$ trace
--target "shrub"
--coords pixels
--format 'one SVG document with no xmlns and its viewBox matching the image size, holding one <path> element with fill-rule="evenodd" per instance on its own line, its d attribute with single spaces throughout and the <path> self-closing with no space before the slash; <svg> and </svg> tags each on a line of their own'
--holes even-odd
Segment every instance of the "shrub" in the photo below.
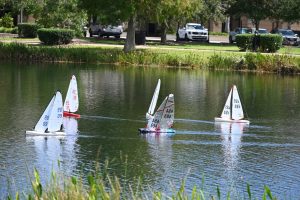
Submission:
<svg viewBox="0 0 300 200">
<path fill-rule="evenodd" d="M 228 33 L 224 32 L 209 32 L 209 35 L 218 36 L 228 36 Z"/>
<path fill-rule="evenodd" d="M 18 24 L 18 33 L 19 37 L 30 38 L 36 38 L 37 36 L 38 25 L 36 24 L 25 23 L 22 23 Z"/>
<path fill-rule="evenodd" d="M 18 27 L 10 28 L 0 27 L 0 33 L 11 33 L 16 34 L 18 29 L 16 28 Z"/>
<path fill-rule="evenodd" d="M 227 69 L 225 70 L 231 69 L 235 69 L 237 67 L 238 61 L 239 60 L 232 56 L 223 56 L 219 54 L 214 54 L 213 56 L 209 57 L 208 66 L 209 69 Z"/>
<path fill-rule="evenodd" d="M 252 34 L 240 34 L 236 35 L 236 41 L 237 45 L 240 50 L 244 51 L 252 49 L 252 43 L 254 35 Z"/>
<path fill-rule="evenodd" d="M 280 49 L 282 45 L 282 41 L 283 39 L 281 35 L 275 34 L 263 34 L 259 36 L 259 48 L 261 52 L 275 52 Z"/>
<path fill-rule="evenodd" d="M 9 15 L 11 14 L 6 13 L 1 19 L 0 24 L 0 26 L 7 28 L 12 28 L 13 26 L 13 18 Z"/>
<path fill-rule="evenodd" d="M 73 30 L 67 29 L 66 29 L 43 28 L 38 30 L 38 36 L 41 42 L 42 42 L 45 44 L 51 45 L 58 44 L 69 44 L 74 37 L 75 33 Z"/>
</svg>

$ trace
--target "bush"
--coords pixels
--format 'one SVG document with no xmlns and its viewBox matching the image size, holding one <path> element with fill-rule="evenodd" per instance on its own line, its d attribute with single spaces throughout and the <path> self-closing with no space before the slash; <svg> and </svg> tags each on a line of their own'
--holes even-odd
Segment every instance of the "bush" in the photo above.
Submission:
<svg viewBox="0 0 300 200">
<path fill-rule="evenodd" d="M 236 35 L 236 41 L 237 45 L 240 50 L 244 51 L 252 49 L 252 43 L 254 36 L 253 34 L 240 34 Z"/>
<path fill-rule="evenodd" d="M 0 26 L 7 28 L 12 28 L 13 26 L 13 18 L 9 15 L 11 14 L 6 13 L 1 19 L 0 24 Z"/>
<path fill-rule="evenodd" d="M 69 44 L 74 37 L 75 35 L 75 31 L 69 29 L 65 29 L 43 28 L 38 30 L 38 36 L 41 42 L 42 42 L 45 44 L 51 45 L 58 44 Z"/>
<path fill-rule="evenodd" d="M 209 32 L 209 35 L 218 36 L 228 36 L 228 33 L 224 32 Z"/>
<path fill-rule="evenodd" d="M 0 27 L 0 33 L 17 33 L 17 27 L 11 28 Z"/>
<path fill-rule="evenodd" d="M 36 38 L 37 36 L 38 25 L 36 24 L 25 23 L 22 23 L 18 24 L 18 33 L 19 37 L 30 38 Z"/>
<path fill-rule="evenodd" d="M 262 34 L 264 35 L 259 35 L 259 50 L 262 52 L 275 52 L 280 49 L 282 45 L 282 41 L 283 39 L 281 35 L 277 34 Z"/>
</svg>

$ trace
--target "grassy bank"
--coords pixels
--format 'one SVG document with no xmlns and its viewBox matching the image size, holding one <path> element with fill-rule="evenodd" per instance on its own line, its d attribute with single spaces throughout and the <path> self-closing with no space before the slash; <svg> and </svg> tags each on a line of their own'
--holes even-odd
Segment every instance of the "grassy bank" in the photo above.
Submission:
<svg viewBox="0 0 300 200">
<path fill-rule="evenodd" d="M 133 52 L 125 54 L 121 48 L 113 47 L 74 46 L 55 46 L 29 45 L 18 43 L 0 43 L 0 59 L 5 60 L 10 60 L 24 62 L 64 62 L 93 63 L 98 64 L 103 63 L 123 65 L 150 66 L 166 66 L 223 70 L 235 70 L 258 71 L 281 73 L 291 74 L 300 73 L 300 57 L 286 54 L 268 54 L 252 53 L 217 51 L 206 51 L 170 49 L 168 48 L 164 49 L 158 48 L 140 49 Z"/>
<path fill-rule="evenodd" d="M 258 199 L 252 192 L 248 183 L 247 185 L 246 194 L 232 195 L 229 192 L 222 194 L 220 188 L 216 186 L 215 194 L 211 194 L 205 191 L 204 187 L 195 186 L 187 190 L 185 185 L 185 181 L 183 179 L 181 185 L 175 187 L 170 185 L 172 189 L 171 194 L 167 194 L 163 191 L 156 191 L 150 186 L 144 187 L 140 178 L 133 180 L 137 185 L 132 185 L 129 180 L 125 181 L 121 181 L 118 177 L 109 174 L 109 171 L 106 170 L 102 172 L 96 170 L 95 174 L 90 174 L 83 177 L 68 177 L 62 174 L 63 172 L 58 173 L 54 172 L 51 173 L 50 179 L 46 184 L 42 185 L 39 173 L 35 168 L 33 177 L 31 179 L 31 192 L 27 193 L 17 193 L 13 195 L 8 195 L 7 200 L 17 199 L 37 200 L 41 199 L 46 200 L 60 199 L 58 200 L 82 200 L 86 199 L 91 200 L 107 200 L 111 199 L 115 200 L 120 199 L 133 199 L 137 200 L 146 199 L 160 200 L 164 199 L 185 200 L 191 199 L 192 200 L 205 200 L 228 199 L 226 200 L 235 199 Z M 262 200 L 275 200 L 277 199 L 272 193 L 268 186 L 264 186 L 263 194 L 261 194 Z M 83 180 L 88 180 L 85 184 Z M 143 189 L 147 187 L 147 192 Z"/>
</svg>

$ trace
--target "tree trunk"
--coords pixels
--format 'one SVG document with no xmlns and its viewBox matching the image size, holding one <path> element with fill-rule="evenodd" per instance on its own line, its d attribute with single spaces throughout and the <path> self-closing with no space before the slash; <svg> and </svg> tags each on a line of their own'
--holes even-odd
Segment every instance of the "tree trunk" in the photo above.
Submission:
<svg viewBox="0 0 300 200">
<path fill-rule="evenodd" d="M 126 40 L 124 47 L 124 52 L 127 52 L 125 53 L 135 50 L 135 16 L 133 15 L 131 16 L 130 17 L 130 18 L 128 22 L 128 26 Z"/>
<path fill-rule="evenodd" d="M 161 44 L 166 44 L 167 38 L 166 39 L 167 32 L 167 28 L 164 22 L 161 27 Z"/>
<path fill-rule="evenodd" d="M 260 20 L 255 20 L 255 26 L 257 32 L 259 29 Z"/>
<path fill-rule="evenodd" d="M 230 16 L 226 17 L 225 26 L 225 32 L 229 33 L 230 31 L 230 17 L 228 17 Z"/>
</svg>

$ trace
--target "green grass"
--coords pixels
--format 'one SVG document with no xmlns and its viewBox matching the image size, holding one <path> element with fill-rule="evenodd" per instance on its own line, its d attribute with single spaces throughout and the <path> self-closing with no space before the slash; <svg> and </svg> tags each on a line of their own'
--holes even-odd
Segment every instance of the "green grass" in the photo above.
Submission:
<svg viewBox="0 0 300 200">
<path fill-rule="evenodd" d="M 79 38 L 82 40 L 90 43 L 101 44 L 108 44 L 119 45 L 123 45 L 125 44 L 125 40 L 123 39 L 117 39 L 110 37 L 112 38 L 103 38 L 95 37 L 92 37 L 88 38 Z"/>
<path fill-rule="evenodd" d="M 71 62 L 103 64 L 102 63 L 124 65 L 147 66 L 153 65 L 156 66 L 167 66 L 191 68 L 211 69 L 216 70 L 233 70 L 269 72 L 285 74 L 296 74 L 300 73 L 300 56 L 292 56 L 288 54 L 269 54 L 251 53 L 235 51 L 209 50 L 198 49 L 166 48 L 149 48 L 139 49 L 130 53 L 123 53 L 121 45 L 115 46 L 111 46 L 77 45 L 48 46 L 42 45 L 28 45 L 20 43 L 0 43 L 0 59 L 28 62 Z M 214 45 L 208 45 L 209 48 Z"/>
<path fill-rule="evenodd" d="M 213 51 L 211 52 L 220 51 L 238 53 L 240 53 L 239 48 L 234 44 L 213 44 L 198 42 L 170 42 L 166 45 L 162 45 L 159 41 L 147 41 L 145 46 L 137 46 L 137 48 L 154 48 L 161 49 L 182 50 L 180 49 L 187 50 L 194 50 Z M 105 45 L 106 49 L 110 45 L 114 48 L 119 45 L 119 48 L 123 48 L 125 41 L 124 39 L 106 38 L 97 38 L 79 38 L 83 42 L 72 44 L 77 45 L 83 47 L 88 47 L 88 45 L 93 45 L 98 46 Z M 6 37 L 4 38 L 0 38 L 0 43 L 1 41 L 10 42 L 18 42 L 31 43 L 35 43 L 39 42 L 38 38 L 31 39 L 25 38 L 14 38 Z M 283 46 L 277 53 L 285 54 L 300 55 L 300 48 L 293 46 Z"/>
<path fill-rule="evenodd" d="M 66 176 L 62 171 L 55 172 L 51 172 L 50 179 L 43 185 L 40 178 L 39 172 L 35 169 L 33 171 L 33 175 L 29 174 L 31 185 L 31 191 L 13 194 L 9 194 L 7 198 L 9 200 L 15 199 L 40 200 L 85 200 L 108 200 L 131 199 L 138 200 L 147 199 L 160 200 L 164 199 L 179 200 L 214 200 L 226 197 L 227 200 L 234 199 L 257 199 L 252 192 L 249 184 L 247 184 L 247 194 L 243 194 L 231 195 L 229 190 L 227 193 L 221 193 L 219 186 L 217 186 L 214 194 L 205 191 L 204 177 L 202 177 L 201 185 L 195 185 L 191 188 L 187 189 L 185 183 L 185 179 L 182 179 L 181 184 L 176 186 L 170 185 L 171 192 L 167 194 L 163 191 L 153 189 L 151 186 L 144 185 L 142 179 L 138 177 L 129 179 L 126 175 L 127 163 L 126 157 L 122 167 L 124 167 L 124 174 L 122 179 L 111 173 L 108 167 L 109 163 L 106 159 L 102 169 L 99 163 L 96 163 L 96 168 L 93 173 L 80 176 Z M 264 193 L 261 195 L 263 200 L 275 200 L 277 199 L 272 193 L 268 186 L 264 186 Z M 58 166 L 60 166 L 60 162 L 58 162 Z"/>
</svg>

